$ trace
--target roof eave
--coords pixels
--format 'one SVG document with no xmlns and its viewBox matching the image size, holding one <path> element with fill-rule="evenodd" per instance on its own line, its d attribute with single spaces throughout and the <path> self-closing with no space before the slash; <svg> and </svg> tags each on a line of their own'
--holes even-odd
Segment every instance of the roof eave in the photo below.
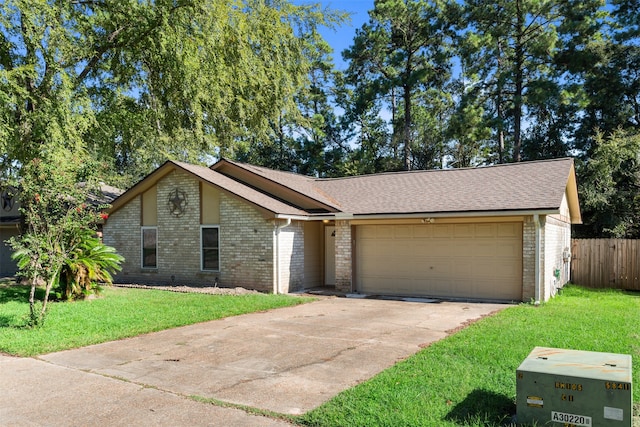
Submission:
<svg viewBox="0 0 640 427">
<path fill-rule="evenodd" d="M 377 213 L 355 214 L 342 213 L 334 214 L 316 214 L 302 218 L 305 220 L 339 220 L 343 219 L 364 220 L 410 219 L 439 218 L 452 218 L 489 217 L 493 216 L 498 217 L 531 216 L 536 214 L 541 215 L 553 215 L 561 213 L 558 208 L 544 208 L 542 209 L 508 210 L 476 211 L 461 211 L 439 212 L 422 212 L 400 213 Z M 285 218 L 288 216 L 279 216 Z"/>
<path fill-rule="evenodd" d="M 566 193 L 567 201 L 569 208 L 571 219 L 571 224 L 582 224 L 582 220 L 581 215 L 578 195 L 577 182 L 574 163 L 572 162 L 568 179 L 566 187 Z"/>
</svg>

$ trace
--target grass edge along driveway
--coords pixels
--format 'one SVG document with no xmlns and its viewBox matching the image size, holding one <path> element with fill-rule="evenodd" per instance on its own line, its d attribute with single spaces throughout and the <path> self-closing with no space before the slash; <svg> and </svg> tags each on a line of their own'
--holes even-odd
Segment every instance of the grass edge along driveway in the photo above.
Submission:
<svg viewBox="0 0 640 427">
<path fill-rule="evenodd" d="M 485 318 L 438 342 L 367 381 L 338 395 L 320 407 L 296 419 L 302 425 L 317 426 L 507 426 L 515 412 L 516 369 L 535 346 L 552 347 L 625 354 L 631 354 L 633 358 L 633 379 L 635 384 L 640 385 L 640 293 L 630 293 L 613 290 L 592 290 L 568 285 L 561 295 L 539 306 L 524 304 L 508 308 L 493 316 Z M 636 385 L 633 396 L 635 421 L 638 426 L 640 411 L 640 387 Z"/>
<path fill-rule="evenodd" d="M 295 305 L 311 301 L 315 298 L 294 296 L 252 293 L 241 295 L 216 295 L 172 292 L 159 290 L 135 289 L 112 287 L 105 288 L 101 298 L 83 301 L 51 303 L 44 325 L 39 328 L 30 329 L 25 327 L 29 310 L 28 303 L 29 287 L 4 282 L 0 287 L 0 352 L 18 356 L 32 356 L 116 340 L 171 328 L 248 313 Z"/>
</svg>

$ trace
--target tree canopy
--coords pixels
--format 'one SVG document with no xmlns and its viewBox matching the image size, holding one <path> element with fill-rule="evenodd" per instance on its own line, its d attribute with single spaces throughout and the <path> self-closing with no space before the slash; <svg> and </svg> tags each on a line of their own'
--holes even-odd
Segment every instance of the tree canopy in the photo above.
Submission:
<svg viewBox="0 0 640 427">
<path fill-rule="evenodd" d="M 331 49 L 319 34 L 320 27 L 342 25 L 348 16 L 316 4 L 300 5 L 284 0 L 98 0 L 79 1 L 7 0 L 0 5 L 0 169 L 3 179 L 15 179 L 32 159 L 65 158 L 79 162 L 75 180 L 84 181 L 93 176 L 126 189 L 168 158 L 205 164 L 220 156 L 317 176 L 333 176 L 407 169 L 463 167 L 568 156 L 578 158 L 578 179 L 589 222 L 589 234 L 640 236 L 638 228 L 605 223 L 607 216 L 616 215 L 613 199 L 605 203 L 594 196 L 602 182 L 595 179 L 614 142 L 624 153 L 633 152 L 636 135 L 640 133 L 640 12 L 637 0 L 500 0 L 490 3 L 473 0 L 375 0 L 367 21 L 357 30 L 350 47 L 341 53 L 348 67 L 343 72 L 334 68 Z M 635 212 L 627 223 L 640 221 Z"/>
<path fill-rule="evenodd" d="M 88 162 L 112 178 L 120 176 L 122 184 L 129 184 L 169 157 L 197 162 L 218 154 L 233 156 L 247 141 L 264 139 L 284 113 L 297 119 L 296 97 L 307 85 L 312 60 L 306 54 L 319 39 L 310 36 L 318 25 L 332 25 L 342 19 L 341 15 L 321 10 L 319 6 L 296 6 L 281 0 L 162 0 L 158 1 L 118 0 L 51 2 L 44 0 L 7 0 L 0 7 L 0 83 L 3 101 L 0 106 L 0 135 L 5 153 L 2 166 L 5 173 L 45 152 L 62 147 L 86 154 Z"/>
</svg>

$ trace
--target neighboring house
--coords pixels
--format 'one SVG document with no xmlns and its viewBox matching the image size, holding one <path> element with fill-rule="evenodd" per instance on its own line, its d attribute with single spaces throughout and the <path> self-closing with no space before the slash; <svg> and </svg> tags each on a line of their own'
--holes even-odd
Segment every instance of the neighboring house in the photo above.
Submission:
<svg viewBox="0 0 640 427">
<path fill-rule="evenodd" d="M 17 199 L 17 190 L 13 187 L 8 186 L 0 189 L 0 277 L 6 277 L 15 275 L 17 268 L 16 264 L 11 258 L 12 250 L 5 242 L 12 237 L 19 235 L 21 223 L 21 216 L 19 210 L 19 203 Z"/>
<path fill-rule="evenodd" d="M 547 301 L 568 279 L 571 223 L 581 223 L 573 159 L 518 163 L 478 168 L 387 173 L 332 179 L 320 179 L 243 164 L 224 159 L 209 168 L 169 160 L 114 201 L 104 229 L 104 240 L 126 258 L 122 270 L 116 277 L 117 283 L 133 283 L 238 286 L 282 294 L 320 286 L 334 286 L 338 291 L 353 293 L 513 301 Z"/>
<path fill-rule="evenodd" d="M 9 238 L 20 235 L 23 220 L 20 210 L 19 190 L 13 187 L 9 186 L 4 188 L 0 188 L 0 277 L 5 277 L 14 276 L 17 271 L 16 263 L 11 259 L 12 249 L 6 242 Z M 114 187 L 104 184 L 100 184 L 100 194 L 90 194 L 87 202 L 93 205 L 97 205 L 108 204 L 124 192 Z M 101 224 L 98 224 L 98 230 L 101 230 Z"/>
</svg>

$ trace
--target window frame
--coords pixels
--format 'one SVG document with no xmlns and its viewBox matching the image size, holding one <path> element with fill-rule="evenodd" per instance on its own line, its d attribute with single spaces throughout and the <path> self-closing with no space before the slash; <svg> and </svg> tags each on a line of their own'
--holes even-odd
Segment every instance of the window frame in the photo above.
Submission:
<svg viewBox="0 0 640 427">
<path fill-rule="evenodd" d="M 141 229 L 141 268 L 147 270 L 158 270 L 158 226 L 142 226 Z M 146 230 L 155 230 L 155 266 L 145 265 L 145 251 L 144 238 Z"/>
<path fill-rule="evenodd" d="M 200 267 L 201 271 L 206 272 L 220 272 L 221 255 L 220 244 L 220 226 L 216 224 L 212 225 L 200 225 Z M 217 229 L 217 248 L 209 247 L 205 248 L 204 243 L 204 229 Z M 216 269 L 205 268 L 205 249 L 217 249 L 217 262 L 218 268 Z"/>
</svg>

